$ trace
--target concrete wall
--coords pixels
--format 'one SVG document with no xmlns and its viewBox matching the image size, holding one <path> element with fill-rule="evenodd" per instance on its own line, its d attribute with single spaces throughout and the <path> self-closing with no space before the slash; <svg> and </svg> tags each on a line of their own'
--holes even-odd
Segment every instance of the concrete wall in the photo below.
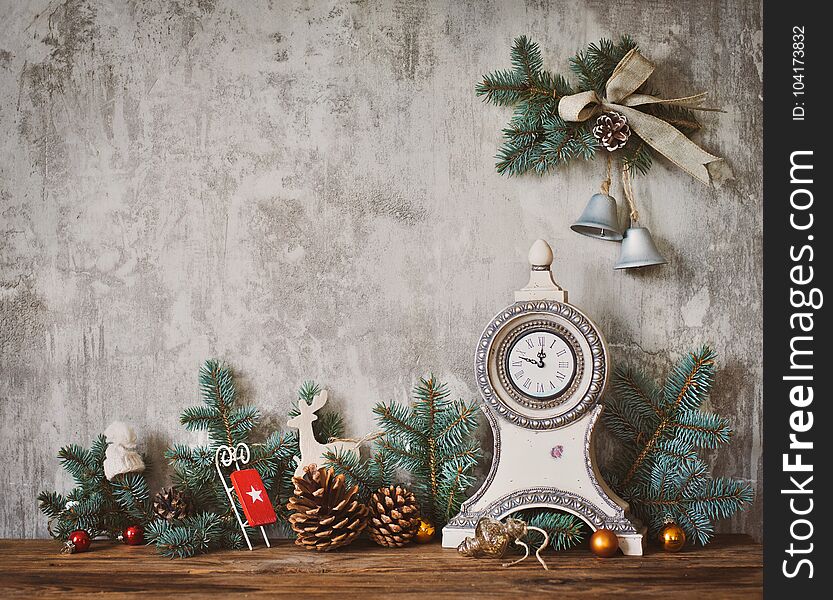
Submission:
<svg viewBox="0 0 833 600">
<path fill-rule="evenodd" d="M 0 337 L 0 537 L 47 535 L 33 498 L 41 488 L 69 485 L 54 456 L 70 440 L 86 444 L 114 418 L 134 424 L 147 451 L 158 461 L 167 443 L 195 439 L 178 426 L 179 410 L 198 401 L 196 370 L 205 357 L 223 358 L 236 368 L 243 396 L 261 407 L 278 426 L 300 382 L 311 377 L 327 385 L 355 436 L 373 429 L 370 408 L 378 400 L 405 400 L 416 377 L 431 370 L 449 381 L 456 395 L 474 398 L 473 345 L 483 326 L 527 279 L 526 252 L 534 238 L 547 238 L 556 250 L 555 274 L 574 302 L 599 321 L 616 361 L 637 360 L 662 373 L 679 353 L 707 342 L 720 351 L 720 370 L 710 407 L 734 420 L 737 430 L 732 446 L 713 455 L 714 472 L 746 478 L 761 490 L 761 11 L 758 2 L 600 1 L 584 2 L 384 1 L 30 1 L 3 0 L 0 30 Z M 523 32 L 540 42 L 548 68 L 565 74 L 572 53 L 597 38 L 630 32 L 658 66 L 655 85 L 670 96 L 709 90 L 726 114 L 706 114 L 699 143 L 727 159 L 735 175 L 721 190 L 709 190 L 663 160 L 635 184 L 643 213 L 670 265 L 638 273 L 612 271 L 619 247 L 576 235 L 567 228 L 601 180 L 604 163 L 576 164 L 554 176 L 510 179 L 496 175 L 493 157 L 510 110 L 484 105 L 472 92 L 483 72 L 508 65 L 511 38 Z M 761 501 L 719 529 L 761 534 Z"/>
</svg>

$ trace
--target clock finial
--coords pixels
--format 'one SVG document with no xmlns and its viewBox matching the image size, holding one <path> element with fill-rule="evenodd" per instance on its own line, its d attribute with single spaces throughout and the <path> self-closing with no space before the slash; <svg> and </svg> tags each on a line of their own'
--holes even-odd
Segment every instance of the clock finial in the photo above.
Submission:
<svg viewBox="0 0 833 600">
<path fill-rule="evenodd" d="M 560 287 L 554 280 L 550 269 L 553 259 L 553 252 L 549 244 L 544 239 L 538 239 L 532 245 L 528 254 L 531 271 L 529 281 L 523 289 L 515 292 L 515 301 L 542 300 L 556 300 L 560 302 L 567 302 L 567 291 Z"/>
<path fill-rule="evenodd" d="M 553 252 L 549 244 L 544 239 L 538 239 L 532 245 L 528 254 L 528 259 L 530 264 L 533 269 L 542 270 L 549 270 L 551 264 L 553 260 Z"/>
</svg>

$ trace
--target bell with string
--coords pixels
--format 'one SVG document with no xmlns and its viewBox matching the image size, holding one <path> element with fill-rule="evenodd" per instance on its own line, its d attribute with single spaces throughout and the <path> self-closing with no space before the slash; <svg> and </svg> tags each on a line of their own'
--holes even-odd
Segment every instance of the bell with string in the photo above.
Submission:
<svg viewBox="0 0 833 600">
<path fill-rule="evenodd" d="M 632 222 L 629 228 L 625 231 L 618 260 L 613 268 L 617 270 L 643 267 L 655 265 L 666 264 L 667 260 L 662 255 L 657 248 L 648 229 Z"/>
<path fill-rule="evenodd" d="M 577 233 L 598 239 L 613 241 L 621 241 L 623 237 L 619 221 L 615 199 L 607 194 L 603 193 L 597 193 L 592 196 L 583 212 L 577 221 L 571 225 L 571 229 Z"/>
</svg>

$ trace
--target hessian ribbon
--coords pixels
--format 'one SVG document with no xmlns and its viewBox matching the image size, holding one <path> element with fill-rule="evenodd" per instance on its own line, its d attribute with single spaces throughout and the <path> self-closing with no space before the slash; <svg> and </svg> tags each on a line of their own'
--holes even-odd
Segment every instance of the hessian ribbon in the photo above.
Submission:
<svg viewBox="0 0 833 600">
<path fill-rule="evenodd" d="M 644 94 L 633 93 L 648 79 L 656 67 L 635 49 L 631 49 L 621 60 L 606 83 L 605 97 L 601 98 L 592 90 L 565 96 L 560 99 L 558 107 L 559 114 L 564 121 L 580 122 L 606 111 L 615 111 L 625 116 L 631 129 L 651 147 L 704 184 L 711 185 L 710 164 L 723 160 L 703 150 L 676 128 L 661 119 L 632 107 L 654 104 L 675 105 L 695 110 L 714 111 L 718 109 L 700 106 L 707 94 L 703 93 L 680 98 L 664 99 Z"/>
</svg>

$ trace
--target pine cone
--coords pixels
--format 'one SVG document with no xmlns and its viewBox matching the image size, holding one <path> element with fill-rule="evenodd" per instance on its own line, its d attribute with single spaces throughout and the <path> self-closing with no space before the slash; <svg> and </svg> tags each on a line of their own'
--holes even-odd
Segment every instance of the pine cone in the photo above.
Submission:
<svg viewBox="0 0 833 600">
<path fill-rule="evenodd" d="M 419 511 L 414 494 L 401 486 L 390 486 L 381 488 L 371 496 L 369 505 L 370 511 L 370 517 L 368 528 L 370 538 L 381 546 L 392 547 L 400 547 L 410 542 L 416 534 L 420 526 Z"/>
<path fill-rule="evenodd" d="M 190 515 L 192 507 L 187 492 L 181 491 L 173 487 L 161 490 L 154 498 L 153 504 L 154 512 L 160 517 L 168 521 L 172 521 L 182 519 Z"/>
<path fill-rule="evenodd" d="M 619 113 L 611 111 L 603 114 L 598 117 L 592 131 L 594 136 L 601 144 L 605 148 L 609 151 L 613 151 L 623 147 L 627 142 L 630 136 L 631 132 L 625 116 Z"/>
<path fill-rule="evenodd" d="M 336 475 L 333 469 L 318 468 L 315 464 L 305 467 L 303 477 L 293 477 L 295 492 L 286 506 L 291 511 L 295 511 L 289 518 L 290 525 L 298 535 L 295 543 L 305 548 L 318 551 L 327 551 L 351 543 L 367 525 L 368 507 L 358 501 L 358 486 L 347 489 L 344 475 Z"/>
</svg>

